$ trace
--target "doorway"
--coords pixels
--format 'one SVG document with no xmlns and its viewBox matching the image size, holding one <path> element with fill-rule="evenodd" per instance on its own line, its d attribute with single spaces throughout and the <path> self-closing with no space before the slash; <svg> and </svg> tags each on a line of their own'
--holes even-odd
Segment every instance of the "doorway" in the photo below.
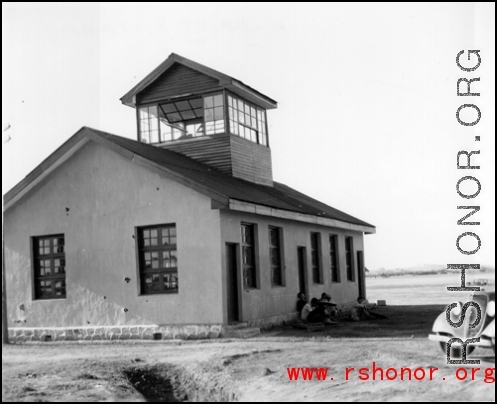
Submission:
<svg viewBox="0 0 497 404">
<path fill-rule="evenodd" d="M 226 282 L 227 282 L 226 286 L 228 324 L 240 321 L 239 308 L 238 277 L 238 261 L 237 257 L 238 245 L 234 243 L 226 243 Z"/>
</svg>

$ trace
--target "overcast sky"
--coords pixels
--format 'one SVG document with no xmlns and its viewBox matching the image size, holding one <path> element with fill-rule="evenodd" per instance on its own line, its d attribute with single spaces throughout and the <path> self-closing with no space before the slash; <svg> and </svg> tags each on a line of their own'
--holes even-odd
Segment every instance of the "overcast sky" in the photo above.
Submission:
<svg viewBox="0 0 497 404">
<path fill-rule="evenodd" d="M 476 263 L 494 266 L 495 260 L 495 78 L 495 7 L 493 3 L 345 4 L 289 3 L 280 4 L 100 3 L 2 3 L 2 120 L 3 128 L 2 167 L 2 193 L 7 192 L 84 125 L 136 139 L 135 110 L 120 103 L 119 99 L 173 52 L 235 77 L 279 102 L 278 108 L 267 113 L 275 179 L 376 226 L 377 234 L 365 236 L 365 256 L 367 268 L 400 268 L 423 264 Z M 458 51 L 480 49 L 482 64 L 475 72 L 463 73 L 454 62 Z M 460 126 L 454 113 L 463 103 L 475 103 L 483 116 L 475 127 Z M 481 238 L 481 249 L 474 255 L 462 255 L 456 248 L 456 237 L 469 230 Z M 475 199 L 462 199 L 456 192 L 457 180 L 471 174 L 481 182 L 481 192 Z M 481 166 L 480 170 L 456 170 L 456 158 L 458 150 L 481 150 L 472 161 Z M 481 97 L 456 97 L 456 84 L 459 77 L 482 79 L 471 88 L 481 93 Z M 460 206 L 481 205 L 481 211 L 470 218 L 481 226 L 457 226 L 456 221 L 465 215 Z M 474 237 L 463 237 L 460 245 L 469 251 L 477 247 Z M 460 186 L 467 193 L 474 193 L 470 180 Z M 474 141 L 476 135 L 482 136 L 479 143 Z"/>
</svg>

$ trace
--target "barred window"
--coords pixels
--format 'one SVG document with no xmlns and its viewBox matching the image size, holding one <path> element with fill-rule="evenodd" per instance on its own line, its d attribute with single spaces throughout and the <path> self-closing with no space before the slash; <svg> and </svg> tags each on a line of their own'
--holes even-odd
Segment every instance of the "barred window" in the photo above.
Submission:
<svg viewBox="0 0 497 404">
<path fill-rule="evenodd" d="M 269 227 L 269 242 L 271 273 L 271 278 L 272 286 L 283 286 L 282 260 L 281 245 L 281 229 L 277 227 Z"/>
<path fill-rule="evenodd" d="M 65 240 L 63 234 L 49 236 L 33 237 L 33 244 L 34 274 L 34 291 L 35 299 L 57 299 L 66 298 L 66 271 L 65 248 Z"/>
<path fill-rule="evenodd" d="M 320 248 L 320 233 L 311 233 L 311 256 L 312 274 L 314 283 L 322 283 L 321 274 Z"/>
<path fill-rule="evenodd" d="M 178 283 L 177 237 L 175 225 L 161 225 L 150 227 L 143 227 L 138 229 L 138 237 L 140 261 L 140 270 L 141 294 L 145 295 L 149 294 L 178 293 L 179 288 Z"/>
<path fill-rule="evenodd" d="M 244 287 L 249 288 L 256 288 L 257 286 L 256 272 L 255 255 L 254 227 L 253 224 L 242 224 L 241 228 L 242 238 L 242 249 L 243 271 Z"/>
<path fill-rule="evenodd" d="M 345 240 L 345 252 L 346 260 L 347 280 L 350 281 L 355 281 L 354 271 L 353 256 L 353 238 L 351 237 L 346 237 Z"/>
<path fill-rule="evenodd" d="M 329 235 L 330 255 L 330 266 L 332 282 L 340 283 L 340 271 L 338 261 L 338 235 Z"/>
</svg>

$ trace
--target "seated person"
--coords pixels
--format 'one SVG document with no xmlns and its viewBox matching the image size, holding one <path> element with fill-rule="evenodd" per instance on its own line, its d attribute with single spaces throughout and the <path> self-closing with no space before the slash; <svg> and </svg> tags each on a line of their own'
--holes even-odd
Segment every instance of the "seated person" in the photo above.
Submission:
<svg viewBox="0 0 497 404">
<path fill-rule="evenodd" d="M 365 320 L 370 319 L 387 319 L 387 317 L 378 313 L 374 313 L 370 311 L 371 307 L 372 307 L 367 300 L 360 296 L 357 299 L 357 303 L 353 306 L 351 314 L 351 319 L 355 321 Z"/>
<path fill-rule="evenodd" d="M 325 305 L 319 304 L 319 299 L 313 298 L 310 304 L 306 304 L 302 311 L 301 317 L 302 321 L 306 321 L 309 323 L 318 323 L 333 324 L 336 322 L 329 320 L 329 313 L 327 313 Z"/>
<path fill-rule="evenodd" d="M 310 303 L 306 303 L 303 307 L 300 314 L 300 318 L 302 322 L 308 322 L 308 317 L 310 313 L 314 310 L 313 303 L 314 305 L 316 299 L 313 298 Z"/>
<path fill-rule="evenodd" d="M 305 294 L 303 292 L 299 292 L 297 296 L 298 299 L 296 305 L 297 310 L 299 314 L 299 317 L 302 310 L 303 308 L 306 304 L 307 303 Z"/>
<path fill-rule="evenodd" d="M 326 310 L 329 316 L 330 317 L 336 320 L 339 314 L 339 311 L 336 306 L 337 306 L 336 303 L 331 300 L 331 296 L 330 295 L 326 293 L 322 293 L 321 297 L 318 301 L 324 303 L 327 307 L 326 306 Z"/>
</svg>

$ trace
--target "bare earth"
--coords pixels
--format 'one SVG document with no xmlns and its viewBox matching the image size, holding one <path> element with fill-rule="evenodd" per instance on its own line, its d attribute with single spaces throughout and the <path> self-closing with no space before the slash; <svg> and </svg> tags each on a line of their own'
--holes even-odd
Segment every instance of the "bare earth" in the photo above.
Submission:
<svg viewBox="0 0 497 404">
<path fill-rule="evenodd" d="M 426 339 L 436 315 L 443 310 L 443 305 L 429 306 L 395 306 L 381 309 L 390 319 L 356 323 L 344 321 L 336 325 L 328 325 L 324 331 L 312 333 L 287 327 L 276 329 L 250 340 L 213 340 L 209 341 L 100 343 L 49 343 L 6 346 L 2 353 L 2 401 L 175 401 L 326 401 L 495 401 L 495 383 L 484 382 L 483 370 L 475 371 L 475 380 L 471 380 L 472 367 L 466 367 L 469 377 L 464 382 L 455 378 L 456 366 L 447 366 L 439 347 Z M 373 362 L 382 369 L 408 367 L 413 370 L 421 366 L 426 372 L 425 380 L 358 380 L 358 368 L 371 368 Z M 330 368 L 326 380 L 290 381 L 287 372 L 288 367 L 303 367 Z M 472 365 L 482 369 L 495 367 L 495 360 L 491 351 L 477 349 L 471 358 L 481 358 L 481 365 Z M 345 369 L 355 367 L 346 381 Z M 439 369 L 433 372 L 433 380 L 429 381 L 430 367 Z"/>
</svg>

